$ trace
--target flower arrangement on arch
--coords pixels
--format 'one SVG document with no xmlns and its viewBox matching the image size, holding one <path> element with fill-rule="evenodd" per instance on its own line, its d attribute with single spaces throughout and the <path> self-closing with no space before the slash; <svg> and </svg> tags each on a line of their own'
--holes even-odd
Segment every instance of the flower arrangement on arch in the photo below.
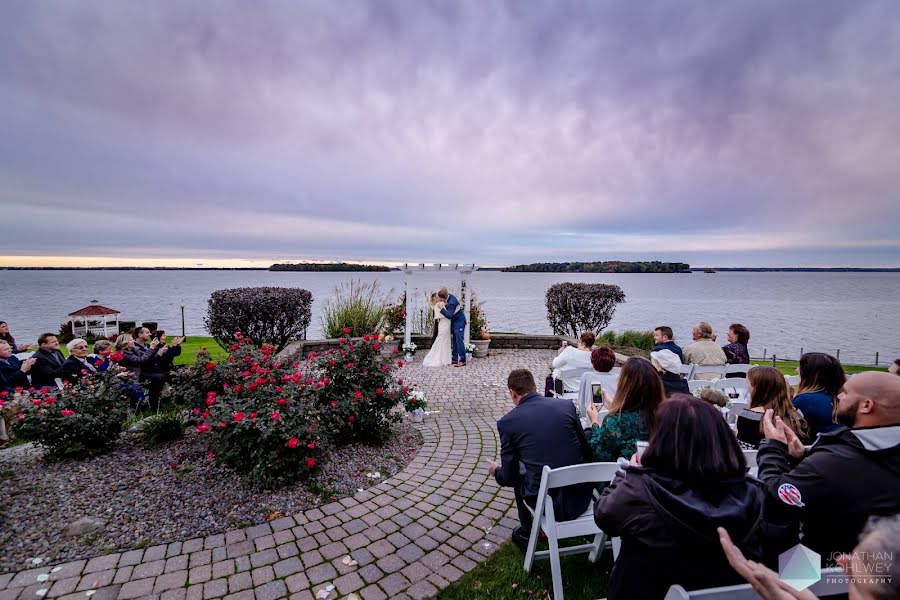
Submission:
<svg viewBox="0 0 900 600">
<path fill-rule="evenodd" d="M 418 346 L 414 343 L 410 342 L 410 343 L 401 345 L 402 351 L 406 354 L 415 355 Z"/>
<path fill-rule="evenodd" d="M 408 393 L 404 401 L 404 407 L 407 412 L 412 412 L 418 409 L 426 410 L 427 406 L 427 400 L 424 392 L 416 390 Z"/>
</svg>

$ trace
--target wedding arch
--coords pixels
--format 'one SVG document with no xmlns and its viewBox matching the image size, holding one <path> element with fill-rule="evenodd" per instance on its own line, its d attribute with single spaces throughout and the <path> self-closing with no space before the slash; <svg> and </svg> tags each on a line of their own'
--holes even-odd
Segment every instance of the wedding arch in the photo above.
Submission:
<svg viewBox="0 0 900 600">
<path fill-rule="evenodd" d="M 403 268 L 404 275 L 405 311 L 404 344 L 411 343 L 413 308 L 416 308 L 412 302 L 413 295 L 410 289 L 410 281 L 416 273 L 430 272 L 455 273 L 459 275 L 460 279 L 459 295 L 464 296 L 465 300 L 463 309 L 467 324 L 465 332 L 465 343 L 470 344 L 470 313 L 472 296 L 468 288 L 468 278 L 479 268 L 474 264 L 465 265 L 456 263 L 445 264 L 439 263 L 428 265 L 422 263 L 415 265 L 404 263 Z"/>
</svg>

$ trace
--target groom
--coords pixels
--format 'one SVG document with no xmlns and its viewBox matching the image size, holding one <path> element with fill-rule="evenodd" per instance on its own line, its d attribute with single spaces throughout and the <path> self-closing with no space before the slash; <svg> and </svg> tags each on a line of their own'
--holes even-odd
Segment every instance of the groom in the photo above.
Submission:
<svg viewBox="0 0 900 600">
<path fill-rule="evenodd" d="M 438 291 L 438 297 L 447 304 L 440 312 L 451 321 L 452 347 L 452 360 L 455 367 L 463 367 L 466 363 L 466 354 L 464 341 L 465 329 L 467 322 L 458 300 L 455 296 L 451 295 L 446 287 Z"/>
</svg>

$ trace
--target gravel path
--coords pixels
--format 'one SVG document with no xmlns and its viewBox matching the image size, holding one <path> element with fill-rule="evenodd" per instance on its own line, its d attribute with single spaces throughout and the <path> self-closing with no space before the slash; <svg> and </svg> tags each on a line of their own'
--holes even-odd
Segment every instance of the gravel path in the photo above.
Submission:
<svg viewBox="0 0 900 600">
<path fill-rule="evenodd" d="M 245 487 L 234 473 L 208 460 L 204 440 L 194 434 L 181 441 L 151 448 L 125 436 L 111 453 L 91 460 L 43 464 L 40 451 L 30 444 L 0 451 L 0 573 L 26 568 L 36 556 L 55 563 L 218 533 L 263 522 L 267 515 L 278 512 L 290 515 L 357 492 L 398 473 L 414 456 L 423 443 L 420 435 L 405 421 L 396 425 L 393 437 L 382 446 L 353 445 L 335 451 L 324 461 L 325 465 L 309 485 L 300 483 L 269 493 L 255 493 Z M 100 530 L 74 537 L 64 534 L 64 527 L 84 516 L 104 521 Z"/>
</svg>

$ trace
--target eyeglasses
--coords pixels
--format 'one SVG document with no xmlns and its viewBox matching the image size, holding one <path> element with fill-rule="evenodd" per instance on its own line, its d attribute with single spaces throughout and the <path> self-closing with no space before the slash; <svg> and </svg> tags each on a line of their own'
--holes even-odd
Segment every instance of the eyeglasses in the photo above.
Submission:
<svg viewBox="0 0 900 600">
<path fill-rule="evenodd" d="M 73 349 L 86 349 L 89 347 L 86 345 L 76 345 L 78 346 L 74 346 Z"/>
</svg>

